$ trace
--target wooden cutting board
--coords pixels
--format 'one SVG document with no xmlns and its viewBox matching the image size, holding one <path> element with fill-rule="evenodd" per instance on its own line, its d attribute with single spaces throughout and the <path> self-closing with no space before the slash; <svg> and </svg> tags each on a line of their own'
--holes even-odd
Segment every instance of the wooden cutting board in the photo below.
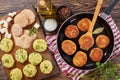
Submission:
<svg viewBox="0 0 120 80">
<path fill-rule="evenodd" d="M 45 51 L 40 53 L 43 57 L 44 58 L 51 61 L 53 65 L 53 71 L 49 74 L 45 75 L 47 74 L 44 74 L 40 71 L 39 64 L 35 67 L 37 67 L 37 73 L 35 77 L 29 78 L 25 77 L 23 73 L 23 79 L 21 80 L 32 80 L 37 79 L 38 80 L 46 78 L 50 76 L 57 75 L 55 74 L 59 73 L 59 69 L 53 56 L 49 50 L 48 49 Z M 6 76 L 7 76 L 9 80 L 10 78 L 10 71 L 14 68 L 20 68 L 22 70 L 25 65 L 29 63 L 28 60 L 23 64 L 20 63 L 15 60 L 15 65 L 11 68 L 9 69 L 8 69 L 4 67 L 5 73 L 6 71 Z M 12 54 L 14 58 L 15 59 L 14 55 L 15 55 L 16 50 L 20 48 L 21 47 L 19 47 L 15 45 L 15 40 L 14 42 L 13 36 L 12 38 L 14 45 L 14 46 L 11 52 L 8 53 L 11 54 Z M 40 30 L 37 34 L 37 38 L 35 39 L 45 39 L 45 37 L 43 33 L 41 26 L 40 29 L 38 30 Z M 40 24 L 38 17 L 36 13 L 33 8 L 30 7 L 29 9 L 31 9 L 34 13 L 36 16 L 36 22 Z M 28 52 L 28 54 L 29 54 L 34 51 L 33 46 L 32 48 L 32 44 L 31 47 L 25 50 L 29 51 Z M 11 34 L 11 27 L 13 24 L 13 20 L 10 24 L 9 22 L 9 29 L 8 29 Z M 0 51 L 0 61 L 2 56 L 4 54 L 6 54 L 2 51 Z M 0 18 L 0 20 L 5 19 L 8 17 L 7 15 L 5 16 Z M 2 39 L 4 37 L 2 34 Z M 19 12 L 18 10 L 17 12 Z"/>
</svg>

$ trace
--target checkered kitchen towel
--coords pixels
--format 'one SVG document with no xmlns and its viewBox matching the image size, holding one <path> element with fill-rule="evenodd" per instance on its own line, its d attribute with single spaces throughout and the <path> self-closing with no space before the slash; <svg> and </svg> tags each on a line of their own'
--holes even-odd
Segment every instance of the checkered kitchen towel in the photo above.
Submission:
<svg viewBox="0 0 120 80">
<path fill-rule="evenodd" d="M 91 71 L 89 70 L 80 70 L 70 66 L 63 60 L 59 53 L 58 49 L 57 48 L 57 43 L 56 45 L 57 41 L 56 37 L 57 39 L 57 34 L 50 36 L 46 36 L 47 43 L 49 44 L 49 50 L 52 51 L 57 62 L 59 67 L 64 74 L 65 72 L 65 75 L 67 75 L 73 79 L 73 80 L 77 80 L 81 77 L 79 76 L 82 76 L 88 73 L 89 72 Z M 112 59 L 113 58 L 119 54 L 120 54 L 120 33 L 114 21 L 111 16 L 110 14 L 106 19 L 106 20 L 110 26 L 114 34 L 115 46 L 113 50 L 113 52 L 109 59 L 108 60 Z"/>
</svg>

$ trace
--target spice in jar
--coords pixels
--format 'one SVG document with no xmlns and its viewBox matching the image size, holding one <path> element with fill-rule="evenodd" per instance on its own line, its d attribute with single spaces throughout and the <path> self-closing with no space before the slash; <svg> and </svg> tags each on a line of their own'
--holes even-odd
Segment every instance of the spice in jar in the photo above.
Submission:
<svg viewBox="0 0 120 80">
<path fill-rule="evenodd" d="M 72 13 L 69 8 L 65 6 L 62 6 L 57 9 L 57 14 L 58 16 L 62 21 L 66 19 L 72 15 Z"/>
</svg>

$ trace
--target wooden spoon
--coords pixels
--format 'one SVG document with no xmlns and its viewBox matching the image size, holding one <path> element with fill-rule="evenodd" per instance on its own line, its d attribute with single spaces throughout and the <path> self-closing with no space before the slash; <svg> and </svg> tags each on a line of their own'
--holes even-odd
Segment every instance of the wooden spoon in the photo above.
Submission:
<svg viewBox="0 0 120 80">
<path fill-rule="evenodd" d="M 94 39 L 92 35 L 92 32 L 96 21 L 101 7 L 103 2 L 103 0 L 98 0 L 98 1 L 95 11 L 91 24 L 87 33 L 81 36 L 79 40 L 80 47 L 85 50 L 87 50 L 92 47 L 94 43 Z"/>
</svg>

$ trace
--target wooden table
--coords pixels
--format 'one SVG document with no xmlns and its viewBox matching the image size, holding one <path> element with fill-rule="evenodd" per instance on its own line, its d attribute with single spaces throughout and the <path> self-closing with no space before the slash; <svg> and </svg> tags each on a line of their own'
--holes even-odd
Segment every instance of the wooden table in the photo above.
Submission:
<svg viewBox="0 0 120 80">
<path fill-rule="evenodd" d="M 58 7 L 62 5 L 66 5 L 67 6 L 71 9 L 73 13 L 82 12 L 94 12 L 96 4 L 96 0 L 52 0 L 52 2 L 54 5 L 54 6 Z M 24 9 L 24 8 L 32 5 L 36 5 L 36 0 L 0 0 L 0 16 L 3 16 L 10 12 L 15 11 L 20 9 Z M 115 8 L 113 10 L 111 14 L 117 25 L 120 31 L 120 1 Z M 44 79 L 47 80 L 70 80 L 72 79 L 65 77 L 61 72 L 60 74 L 53 76 L 48 79 Z M 0 63 L 0 80 L 7 80 L 5 77 L 4 71 Z M 100 11 L 103 11 L 109 4 L 112 0 L 104 0 L 104 2 L 102 6 L 102 10 Z M 117 57 L 112 60 L 114 62 L 119 64 L 120 62 L 120 55 L 117 56 Z"/>
</svg>

